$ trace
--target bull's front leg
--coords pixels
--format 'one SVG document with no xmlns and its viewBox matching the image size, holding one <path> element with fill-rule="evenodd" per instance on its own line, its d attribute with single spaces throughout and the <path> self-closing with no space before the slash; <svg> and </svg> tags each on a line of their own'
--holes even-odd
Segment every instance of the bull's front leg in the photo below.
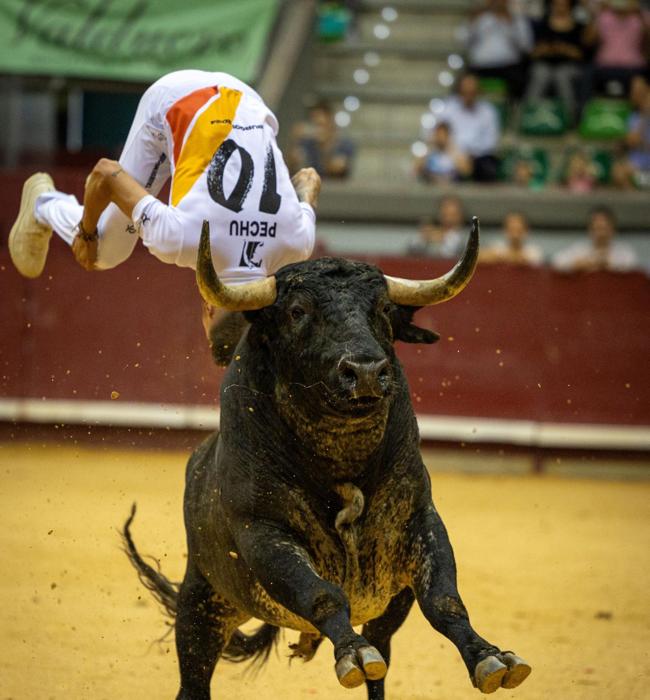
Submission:
<svg viewBox="0 0 650 700">
<path fill-rule="evenodd" d="M 283 607 L 312 624 L 320 633 L 330 639 L 334 646 L 335 668 L 339 682 L 345 687 L 353 688 L 369 680 L 378 680 L 386 676 L 387 666 L 380 653 L 362 636 L 354 632 L 350 622 L 350 605 L 342 589 L 318 575 L 307 551 L 294 538 L 292 533 L 270 524 L 249 522 L 235 537 L 240 554 L 268 595 Z"/>
<path fill-rule="evenodd" d="M 413 517 L 410 526 L 412 584 L 421 610 L 432 626 L 453 642 L 458 649 L 468 669 L 472 683 L 483 693 L 491 693 L 500 688 L 514 688 L 526 679 L 531 669 L 527 663 L 511 652 L 504 652 L 478 635 L 471 626 L 467 611 L 457 590 L 455 560 L 445 527 L 434 507 L 431 505 Z"/>
</svg>

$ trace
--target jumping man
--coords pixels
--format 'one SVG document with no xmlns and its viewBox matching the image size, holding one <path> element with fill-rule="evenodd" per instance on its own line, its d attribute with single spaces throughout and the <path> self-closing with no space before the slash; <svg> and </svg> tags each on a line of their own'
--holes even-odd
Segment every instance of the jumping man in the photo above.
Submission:
<svg viewBox="0 0 650 700">
<path fill-rule="evenodd" d="M 252 88 L 228 74 L 185 69 L 162 77 L 143 94 L 119 162 L 101 158 L 86 180 L 83 207 L 74 196 L 57 191 L 49 174 L 37 172 L 25 182 L 18 216 L 9 236 L 9 250 L 15 266 L 26 277 L 38 277 L 44 269 L 52 230 L 71 246 L 76 261 L 89 271 L 114 268 L 130 256 L 138 239 L 161 261 L 194 268 L 203 219 L 210 223 L 212 251 L 216 272 L 224 282 L 235 283 L 266 277 L 285 264 L 306 259 L 314 248 L 315 212 L 321 179 L 312 168 L 300 170 L 291 180 L 277 143 L 278 120 Z M 170 204 L 165 205 L 155 197 L 171 175 Z"/>
</svg>

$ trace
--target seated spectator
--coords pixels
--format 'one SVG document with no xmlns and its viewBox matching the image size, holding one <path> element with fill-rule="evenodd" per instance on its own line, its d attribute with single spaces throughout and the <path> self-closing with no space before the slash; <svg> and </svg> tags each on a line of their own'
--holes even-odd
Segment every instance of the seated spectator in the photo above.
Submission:
<svg viewBox="0 0 650 700">
<path fill-rule="evenodd" d="M 514 185 L 521 187 L 533 189 L 535 187 L 534 170 L 533 164 L 530 159 L 523 157 L 519 157 L 516 161 L 513 168 L 512 181 Z"/>
<path fill-rule="evenodd" d="M 612 170 L 612 182 L 621 189 L 630 189 L 636 186 L 641 187 L 650 187 L 650 88 L 644 81 L 642 87 L 637 83 L 636 89 L 637 93 L 642 90 L 644 94 L 635 96 L 638 101 L 639 109 L 630 116 L 627 132 L 624 143 L 627 152 L 625 157 L 615 163 Z"/>
<path fill-rule="evenodd" d="M 586 193 L 591 191 L 594 187 L 597 181 L 597 173 L 596 166 L 588 155 L 583 151 L 576 151 L 570 155 L 567 165 L 566 174 L 564 179 L 566 188 L 570 191 L 576 193 Z"/>
<path fill-rule="evenodd" d="M 407 255 L 446 258 L 455 258 L 461 251 L 466 236 L 465 217 L 461 201 L 457 196 L 446 196 L 440 199 L 438 211 L 438 218 L 439 224 L 435 225 L 430 217 L 421 220 L 417 238 L 408 245 Z"/>
<path fill-rule="evenodd" d="M 650 27 L 648 11 L 641 9 L 638 0 L 610 0 L 598 11 L 595 20 L 586 31 L 586 40 L 597 47 L 593 63 L 585 72 L 582 83 L 581 102 L 583 106 L 590 97 L 593 91 L 601 89 L 604 84 L 611 82 L 620 83 L 624 92 L 628 92 L 631 80 L 634 76 L 643 74 L 647 70 L 646 49 Z"/>
<path fill-rule="evenodd" d="M 428 151 L 426 155 L 417 159 L 415 167 L 417 176 L 423 181 L 436 183 L 454 181 L 470 175 L 472 170 L 471 159 L 457 148 L 450 136 L 450 126 L 445 122 L 439 122 L 432 131 L 428 143 Z"/>
<path fill-rule="evenodd" d="M 483 263 L 498 263 L 537 266 L 543 262 L 543 254 L 540 247 L 528 242 L 529 224 L 526 216 L 519 212 L 508 212 L 503 221 L 503 238 L 490 246 L 484 247 L 480 254 L 479 261 Z"/>
<path fill-rule="evenodd" d="M 555 269 L 561 272 L 590 272 L 604 270 L 619 272 L 631 271 L 637 267 L 637 257 L 633 249 L 626 245 L 615 241 L 616 225 L 613 213 L 606 207 L 598 207 L 593 209 L 589 217 L 588 230 L 589 240 L 577 242 L 568 248 L 555 254 L 552 259 L 552 264 Z"/>
<path fill-rule="evenodd" d="M 542 19 L 534 24 L 535 44 L 532 53 L 532 62 L 530 70 L 530 78 L 525 97 L 527 101 L 539 101 L 551 87 L 562 103 L 566 115 L 571 123 L 575 123 L 577 116 L 577 106 L 576 83 L 582 73 L 582 65 L 585 59 L 585 47 L 583 42 L 584 26 L 576 21 L 573 14 L 574 0 L 550 0 L 548 11 Z"/>
<path fill-rule="evenodd" d="M 344 178 L 349 175 L 355 150 L 352 141 L 340 135 L 334 119 L 334 115 L 331 107 L 328 102 L 320 101 L 310 108 L 308 121 L 299 123 L 294 126 L 292 134 L 292 144 L 289 151 L 289 161 L 291 170 L 296 171 L 304 167 L 313 167 L 323 177 Z"/>
<path fill-rule="evenodd" d="M 479 88 L 478 79 L 473 74 L 466 74 L 458 81 L 457 94 L 448 98 L 440 119 L 449 124 L 453 140 L 460 151 L 470 156 L 472 163 L 472 179 L 481 182 L 492 182 L 497 179 L 499 162 L 495 155 L 500 137 L 499 117 L 494 106 L 487 101 L 479 98 Z"/>
<path fill-rule="evenodd" d="M 509 0 L 488 0 L 475 13 L 468 26 L 467 39 L 468 64 L 472 72 L 481 77 L 496 77 L 506 81 L 509 94 L 514 97 L 522 97 L 526 72 L 525 59 L 532 47 L 532 31 L 529 20 L 523 13 L 510 11 Z"/>
</svg>

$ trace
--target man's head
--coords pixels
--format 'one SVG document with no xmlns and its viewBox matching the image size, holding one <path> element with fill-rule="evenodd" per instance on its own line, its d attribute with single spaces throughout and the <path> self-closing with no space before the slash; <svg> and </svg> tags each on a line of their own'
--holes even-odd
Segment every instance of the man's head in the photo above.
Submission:
<svg viewBox="0 0 650 700">
<path fill-rule="evenodd" d="M 547 0 L 546 5 L 547 11 L 556 14 L 566 14 L 571 12 L 575 4 L 575 0 Z"/>
<path fill-rule="evenodd" d="M 440 151 L 444 151 L 448 148 L 450 139 L 450 128 L 448 122 L 438 122 L 434 128 L 430 139 L 432 146 Z"/>
<path fill-rule="evenodd" d="M 464 106 L 468 108 L 472 108 L 477 100 L 479 92 L 479 85 L 478 78 L 472 74 L 465 74 L 460 79 L 458 83 L 457 90 L 459 96 Z"/>
<path fill-rule="evenodd" d="M 636 110 L 641 110 L 646 98 L 650 91 L 648 84 L 645 78 L 640 75 L 636 75 L 631 80 L 630 85 L 629 98 L 632 105 Z"/>
<path fill-rule="evenodd" d="M 441 228 L 446 231 L 447 230 L 457 229 L 464 225 L 465 219 L 462 202 L 457 196 L 449 195 L 441 198 L 438 209 L 438 217 Z"/>
<path fill-rule="evenodd" d="M 309 110 L 309 120 L 311 125 L 315 131 L 316 139 L 323 140 L 336 129 L 333 111 L 330 104 L 327 101 L 321 100 L 312 105 Z"/>
<path fill-rule="evenodd" d="M 509 212 L 505 217 L 503 221 L 503 230 L 508 246 L 514 250 L 520 250 L 525 244 L 529 230 L 529 224 L 526 216 L 520 212 Z"/>
<path fill-rule="evenodd" d="M 616 232 L 616 221 L 613 212 L 607 207 L 601 206 L 593 209 L 590 214 L 588 224 L 588 233 L 595 248 L 603 249 L 609 246 Z"/>
<path fill-rule="evenodd" d="M 486 4 L 487 9 L 498 14 L 504 14 L 508 13 L 509 9 L 509 0 L 488 0 Z"/>
</svg>

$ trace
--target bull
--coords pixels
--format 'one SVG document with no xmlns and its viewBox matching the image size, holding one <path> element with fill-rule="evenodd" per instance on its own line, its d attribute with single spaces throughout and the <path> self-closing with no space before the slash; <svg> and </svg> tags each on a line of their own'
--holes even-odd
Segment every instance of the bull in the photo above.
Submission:
<svg viewBox="0 0 650 700">
<path fill-rule="evenodd" d="M 140 557 L 130 534 L 134 510 L 123 529 L 126 550 L 141 579 L 174 618 L 181 679 L 177 700 L 209 700 L 211 676 L 219 659 L 265 661 L 282 627 L 301 632 L 291 654 L 309 660 L 324 637 L 332 641 L 336 676 L 345 688 L 366 684 L 369 700 L 383 700 L 391 637 L 403 623 L 415 600 L 431 625 L 456 645 L 474 686 L 484 693 L 517 687 L 530 673 L 530 666 L 513 652 L 503 651 L 475 633 L 457 589 L 455 560 L 446 529 L 432 501 L 430 481 L 420 454 L 418 429 L 405 377 L 394 350 L 394 342 L 433 343 L 439 336 L 411 323 L 417 308 L 450 300 L 468 283 L 478 259 L 479 221 L 474 219 L 467 247 L 455 267 L 441 278 L 419 282 L 386 277 L 373 265 L 330 258 L 288 265 L 269 278 L 239 286 L 227 286 L 218 279 L 212 264 L 207 223 L 202 232 L 196 280 L 207 303 L 243 313 L 250 325 L 235 349 L 221 388 L 221 432 L 213 434 L 191 455 L 186 474 L 184 514 L 188 546 L 187 570 L 181 585 L 173 584 Z M 263 622 L 256 632 L 247 635 L 237 628 L 253 617 Z"/>
</svg>

